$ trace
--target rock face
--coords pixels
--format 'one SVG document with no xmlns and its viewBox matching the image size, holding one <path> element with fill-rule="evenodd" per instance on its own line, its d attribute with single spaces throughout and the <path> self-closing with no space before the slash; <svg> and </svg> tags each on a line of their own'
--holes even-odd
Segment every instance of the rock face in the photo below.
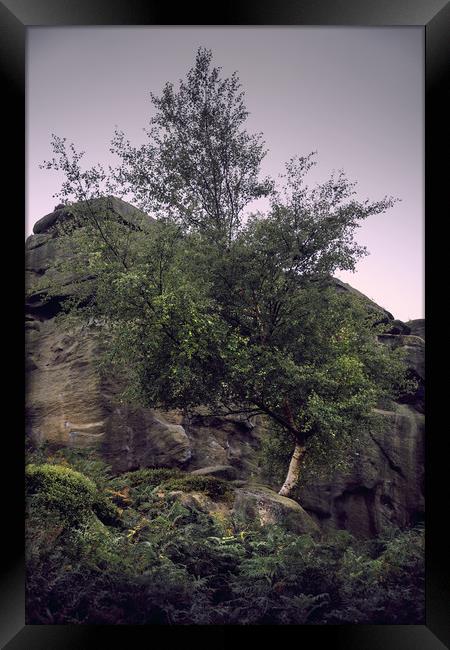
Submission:
<svg viewBox="0 0 450 650">
<path fill-rule="evenodd" d="M 86 446 L 96 441 L 102 434 L 107 412 L 106 402 L 98 376 L 95 369 L 96 347 L 94 342 L 87 332 L 80 329 L 76 331 L 61 331 L 53 319 L 41 321 L 33 321 L 28 324 L 26 334 L 27 363 L 28 369 L 26 381 L 27 401 L 26 405 L 28 433 L 38 441 L 49 440 L 56 443 Z"/>
<path fill-rule="evenodd" d="M 46 320 L 53 317 L 59 312 L 61 300 L 71 295 L 74 280 L 90 282 L 91 277 L 86 274 L 81 278 L 69 272 L 64 275 L 56 269 L 56 261 L 63 256 L 70 259 L 72 252 L 70 246 L 63 249 L 60 236 L 60 229 L 71 230 L 81 227 L 83 223 L 82 216 L 87 210 L 84 203 L 76 203 L 70 206 L 56 206 L 55 210 L 35 223 L 33 229 L 34 234 L 27 239 L 25 249 L 25 279 L 28 292 L 26 306 L 29 319 Z M 101 210 L 133 229 L 139 229 L 152 223 L 154 219 L 124 201 L 115 197 L 106 197 L 92 200 L 89 205 L 92 211 Z M 49 302 L 44 302 L 42 292 L 38 286 L 38 282 L 57 279 L 62 286 L 62 295 L 53 297 Z"/>
<path fill-rule="evenodd" d="M 181 467 L 189 471 L 212 465 L 231 466 L 234 471 L 233 478 L 246 477 L 257 472 L 256 451 L 259 447 L 263 426 L 256 426 L 250 429 L 241 421 L 228 418 L 207 418 L 200 415 L 186 422 L 181 413 L 157 413 L 149 409 L 133 408 L 117 403 L 114 383 L 101 381 L 96 365 L 99 354 L 98 346 L 89 327 L 66 331 L 53 319 L 27 321 L 26 330 L 27 376 L 26 381 L 27 434 L 37 442 L 47 441 L 54 444 L 78 447 L 95 447 L 116 472 L 127 471 L 141 467 Z"/>
<path fill-rule="evenodd" d="M 106 461 L 117 471 L 127 471 L 131 469 L 143 467 L 183 467 L 190 459 L 192 454 L 190 441 L 183 427 L 169 422 L 162 416 L 148 410 L 124 406 L 115 408 L 107 419 L 100 450 Z"/>
<path fill-rule="evenodd" d="M 209 476 L 229 481 L 233 481 L 237 479 L 237 474 L 236 470 L 233 466 L 227 465 L 217 465 L 219 466 L 203 467 L 203 468 L 191 471 L 191 474 L 199 476 Z"/>
<path fill-rule="evenodd" d="M 397 405 L 393 411 L 378 411 L 380 426 L 374 429 L 363 442 L 364 453 L 355 458 L 350 467 L 345 473 L 339 473 L 326 482 L 311 482 L 300 490 L 300 501 L 304 507 L 324 529 L 345 529 L 359 536 L 373 536 L 390 526 L 406 526 L 415 523 L 423 518 L 425 505 L 424 500 L 424 415 L 409 405 Z"/>
<path fill-rule="evenodd" d="M 388 410 L 380 409 L 376 410 L 377 423 L 362 442 L 363 453 L 353 458 L 347 471 L 335 474 L 331 479 L 322 483 L 311 481 L 300 490 L 300 500 L 303 506 L 324 529 L 346 529 L 358 536 L 373 536 L 390 526 L 404 527 L 423 520 L 425 509 L 424 488 L 425 454 L 425 340 L 417 334 L 424 334 L 424 320 L 417 320 L 405 324 L 400 321 L 391 321 L 391 331 L 378 337 L 382 343 L 392 348 L 403 348 L 409 373 L 417 382 L 415 393 L 404 396 L 399 403 L 393 402 Z"/>
<path fill-rule="evenodd" d="M 425 341 L 425 319 L 416 319 L 407 322 L 406 324 L 409 328 L 412 335 L 417 336 L 421 338 Z"/>
<path fill-rule="evenodd" d="M 80 226 L 72 214 L 81 208 L 79 203 L 69 208 L 60 206 L 35 224 L 34 233 L 26 241 L 26 273 L 27 295 L 26 312 L 26 398 L 27 434 L 37 442 L 47 441 L 56 445 L 96 448 L 117 473 L 143 467 L 181 467 L 189 471 L 209 466 L 230 466 L 234 478 L 247 477 L 257 472 L 257 452 L 263 427 L 233 418 L 206 418 L 199 413 L 187 420 L 179 413 L 156 413 L 149 409 L 131 408 L 117 402 L 117 385 L 112 381 L 101 380 L 96 365 L 100 351 L 95 339 L 93 325 L 69 329 L 55 320 L 64 298 L 71 295 L 71 286 L 75 278 L 69 274 L 62 281 L 62 295 L 45 303 L 39 284 L 55 276 L 55 262 L 63 253 L 58 227 L 71 228 Z M 121 200 L 110 196 L 106 203 L 120 219 L 136 228 L 150 217 Z M 94 202 L 93 209 L 100 207 Z"/>
<path fill-rule="evenodd" d="M 145 467 L 178 467 L 197 474 L 209 474 L 239 483 L 236 479 L 258 478 L 258 451 L 267 425 L 261 420 L 251 421 L 228 417 L 208 417 L 200 411 L 188 419 L 178 412 L 162 413 L 122 404 L 117 401 L 117 387 L 112 380 L 101 379 L 96 366 L 100 351 L 93 335 L 93 325 L 69 329 L 55 320 L 62 299 L 70 294 L 73 277 L 64 278 L 62 295 L 47 304 L 37 283 L 55 274 L 55 262 L 62 253 L 57 224 L 71 226 L 73 219 L 71 208 L 60 206 L 35 224 L 34 233 L 26 242 L 26 272 L 28 293 L 26 316 L 26 398 L 27 432 L 32 439 L 59 445 L 94 448 L 118 472 Z M 334 475 L 328 482 L 311 481 L 300 490 L 300 503 L 279 496 L 268 488 L 243 485 L 236 492 L 235 514 L 244 517 L 254 517 L 262 523 L 286 519 L 291 527 L 299 532 L 314 532 L 318 525 L 323 529 L 342 528 L 359 535 L 377 534 L 387 525 L 405 526 L 422 518 L 424 509 L 423 479 L 424 465 L 424 321 L 396 322 L 390 313 L 371 302 L 383 322 L 389 323 L 390 330 L 380 338 L 385 345 L 405 348 L 411 375 L 418 381 L 416 393 L 378 412 L 381 424 L 364 440 L 364 454 L 354 458 L 346 472 Z M 136 229 L 149 217 L 120 199 L 108 198 L 117 216 Z M 338 291 L 356 291 L 348 285 L 336 280 Z"/>
</svg>

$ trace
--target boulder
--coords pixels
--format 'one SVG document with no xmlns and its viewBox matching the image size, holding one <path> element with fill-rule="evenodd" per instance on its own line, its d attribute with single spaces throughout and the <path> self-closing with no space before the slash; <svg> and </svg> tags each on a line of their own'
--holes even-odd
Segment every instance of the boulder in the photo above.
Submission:
<svg viewBox="0 0 450 650">
<path fill-rule="evenodd" d="M 216 466 L 211 466 L 191 471 L 191 474 L 195 475 L 206 476 L 211 476 L 213 477 L 231 481 L 236 480 L 237 474 L 237 469 L 230 465 L 218 465 Z"/>
<path fill-rule="evenodd" d="M 121 221 L 135 227 L 140 227 L 144 224 L 154 221 L 154 219 L 142 211 L 119 198 L 112 196 L 94 198 L 90 200 L 89 204 L 92 210 L 113 215 Z M 57 227 L 64 223 L 69 224 L 74 227 L 78 227 L 78 218 L 89 211 L 88 210 L 86 201 L 77 203 L 65 205 L 61 204 L 57 205 L 52 213 L 47 214 L 35 223 L 33 229 L 34 235 L 40 235 L 44 233 L 56 234 Z"/>
<path fill-rule="evenodd" d="M 333 277 L 331 282 L 338 292 L 345 293 L 349 293 L 363 299 L 369 310 L 379 315 L 380 317 L 380 322 L 390 323 L 394 321 L 393 315 L 381 306 L 371 300 L 361 292 L 350 285 L 337 278 Z"/>
<path fill-rule="evenodd" d="M 199 511 L 209 515 L 216 519 L 220 513 L 220 519 L 223 521 L 231 522 L 231 518 L 229 505 L 223 501 L 214 500 L 203 492 L 193 491 L 172 490 L 166 493 L 160 491 L 159 493 L 162 497 L 171 500 L 176 500 L 184 507 L 192 511 Z"/>
<path fill-rule="evenodd" d="M 403 395 L 399 398 L 399 403 L 406 403 L 411 405 L 421 413 L 425 413 L 425 342 L 423 338 L 415 335 L 405 335 L 381 334 L 378 339 L 384 344 L 393 349 L 401 348 L 405 354 L 405 361 L 408 371 L 409 376 L 416 381 L 417 387 L 412 391 Z"/>
<path fill-rule="evenodd" d="M 266 430 L 267 424 L 263 418 L 253 418 L 251 422 L 231 416 L 210 416 L 202 409 L 198 409 L 198 412 L 183 420 L 183 425 L 191 441 L 192 449 L 192 456 L 189 467 L 190 471 L 217 466 L 232 466 L 236 472 L 234 478 L 248 478 L 259 474 L 259 463 L 258 454 L 261 444 L 261 438 Z"/>
<path fill-rule="evenodd" d="M 393 349 L 402 348 L 405 352 L 405 362 L 408 368 L 414 371 L 419 378 L 423 380 L 425 379 L 425 342 L 423 338 L 415 335 L 405 335 L 383 334 L 378 337 L 381 342 Z"/>
<path fill-rule="evenodd" d="M 411 334 L 411 328 L 405 323 L 397 319 L 395 319 L 389 322 L 389 329 L 386 333 L 395 335 L 402 334 L 408 335 Z"/>
<path fill-rule="evenodd" d="M 306 511 L 294 500 L 280 495 L 268 487 L 260 485 L 247 485 L 237 489 L 232 514 L 236 526 L 254 523 L 261 525 L 278 525 L 298 534 L 309 534 L 316 536 L 320 534 L 320 528 Z"/>
</svg>

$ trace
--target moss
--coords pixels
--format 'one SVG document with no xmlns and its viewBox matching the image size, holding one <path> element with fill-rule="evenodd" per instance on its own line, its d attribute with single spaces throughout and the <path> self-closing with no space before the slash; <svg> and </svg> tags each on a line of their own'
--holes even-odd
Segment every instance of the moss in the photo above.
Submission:
<svg viewBox="0 0 450 650">
<path fill-rule="evenodd" d="M 96 501 L 93 505 L 93 510 L 96 515 L 100 521 L 104 524 L 111 526 L 117 526 L 121 525 L 122 521 L 120 515 L 119 508 L 106 497 L 100 494 Z"/>
<path fill-rule="evenodd" d="M 114 479 L 111 483 L 114 486 L 119 489 L 124 487 L 135 488 L 147 486 L 155 487 L 164 481 L 183 476 L 183 472 L 177 469 L 161 468 L 148 468 L 124 473 Z"/>
<path fill-rule="evenodd" d="M 171 490 L 175 491 L 180 490 L 185 492 L 196 491 L 204 493 L 212 499 L 229 497 L 232 491 L 229 485 L 226 481 L 209 476 L 190 475 L 186 475 L 179 478 L 173 478 L 165 481 L 161 484 L 161 488 L 168 491 Z"/>
<path fill-rule="evenodd" d="M 111 468 L 98 456 L 95 448 L 76 449 L 68 447 L 57 451 L 47 462 L 52 464 L 65 465 L 79 472 L 92 480 L 100 490 L 106 487 L 111 477 Z"/>
<path fill-rule="evenodd" d="M 98 500 L 99 495 L 95 484 L 81 473 L 64 466 L 48 464 L 37 465 L 31 464 L 26 467 L 26 491 L 31 505 L 46 510 L 56 511 L 63 519 L 72 523 L 84 520 L 92 511 L 93 506 Z"/>
</svg>

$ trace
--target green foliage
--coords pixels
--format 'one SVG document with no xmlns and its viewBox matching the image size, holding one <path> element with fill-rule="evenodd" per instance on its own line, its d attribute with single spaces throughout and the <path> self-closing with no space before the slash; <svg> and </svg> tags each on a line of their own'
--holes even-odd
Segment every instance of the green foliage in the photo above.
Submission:
<svg viewBox="0 0 450 650">
<path fill-rule="evenodd" d="M 156 487 L 165 481 L 183 476 L 183 473 L 176 469 L 160 468 L 148 468 L 124 473 L 114 478 L 110 483 L 110 488 L 118 495 L 120 500 L 120 494 L 125 494 L 125 505 L 130 499 L 137 510 L 145 510 L 151 506 L 153 492 Z"/>
<path fill-rule="evenodd" d="M 122 474 L 113 480 L 112 484 L 119 488 L 127 486 L 132 488 L 143 487 L 149 487 L 153 488 L 159 485 L 164 481 L 182 476 L 184 475 L 180 470 L 171 468 L 147 468 L 128 472 Z"/>
<path fill-rule="evenodd" d="M 119 526 L 121 522 L 120 512 L 118 508 L 110 499 L 107 495 L 100 494 L 95 501 L 92 507 L 92 510 L 101 522 L 107 525 L 114 526 Z"/>
<path fill-rule="evenodd" d="M 96 449 L 79 449 L 66 447 L 55 450 L 53 453 L 47 454 L 46 459 L 47 463 L 66 466 L 84 475 L 93 481 L 99 489 L 103 489 L 109 481 L 111 477 L 111 467 L 104 462 L 99 456 Z"/>
<path fill-rule="evenodd" d="M 391 624 L 400 623 L 405 617 L 409 620 L 424 621 L 424 531 L 420 527 L 403 532 L 392 531 L 391 538 L 378 540 L 381 552 L 374 555 L 368 553 L 364 546 L 357 548 L 348 548 L 343 557 L 339 577 L 342 582 L 341 594 L 342 606 L 339 610 L 330 612 L 326 622 L 339 623 L 364 623 L 368 620 L 378 623 L 386 623 L 386 611 Z M 367 547 L 373 547 L 373 542 L 368 542 Z"/>
<path fill-rule="evenodd" d="M 226 497 L 230 495 L 230 488 L 228 483 L 224 480 L 208 476 L 186 475 L 179 478 L 173 478 L 163 482 L 161 485 L 161 489 L 174 491 L 179 490 L 188 492 L 191 491 L 195 491 L 202 492 L 214 499 L 215 498 Z"/>
<path fill-rule="evenodd" d="M 61 198 L 76 200 L 70 207 L 80 227 L 65 237 L 72 254 L 63 262 L 82 277 L 87 267 L 94 283 L 76 282 L 67 309 L 97 332 L 106 351 L 101 371 L 122 378 L 122 400 L 154 408 L 191 410 L 203 404 L 215 415 L 234 411 L 265 415 L 280 427 L 289 441 L 295 442 L 324 465 L 360 440 L 359 432 L 367 428 L 370 412 L 383 399 L 395 397 L 405 386 L 404 368 L 399 352 L 381 344 L 376 338 L 383 330 L 376 312 L 355 295 L 338 293 L 330 278 L 337 270 L 352 270 L 366 250 L 355 241 L 355 231 L 365 219 L 390 209 L 396 199 L 358 200 L 354 185 L 340 171 L 321 184 L 310 188 L 305 181 L 315 161 L 313 154 L 291 158 L 280 186 L 258 176 L 265 150 L 260 135 L 249 135 L 244 128 L 247 115 L 237 74 L 222 80 L 219 68 L 212 66 L 212 52 L 199 48 L 194 65 L 176 91 L 172 83 L 165 86 L 161 96 L 151 95 L 156 109 L 146 143 L 136 148 L 118 131 L 111 146 L 122 162 L 109 175 L 99 167 L 82 172 L 80 165 L 82 155 L 62 139 L 53 138 L 54 159 L 44 165 L 65 174 Z M 112 199 L 98 200 L 103 191 L 130 197 L 159 217 L 157 222 L 128 226 L 115 212 Z M 244 208 L 259 196 L 271 196 L 268 213 L 243 216 Z M 60 289 L 56 281 L 47 291 L 57 296 Z"/>
<path fill-rule="evenodd" d="M 295 535 L 275 526 L 226 530 L 214 518 L 194 507 L 186 507 L 155 489 L 159 484 L 195 490 L 201 482 L 204 490 L 214 486 L 216 500 L 222 499 L 222 482 L 161 469 L 140 470 L 109 479 L 102 492 L 88 478 L 69 468 L 45 463 L 27 468 L 28 505 L 26 554 L 27 566 L 27 624 L 192 624 L 196 625 L 249 624 L 323 624 L 332 623 L 389 624 L 422 624 L 424 615 L 424 536 L 421 528 L 404 531 L 392 530 L 377 540 L 357 540 L 343 530 L 318 541 L 306 535 Z M 92 516 L 110 490 L 126 487 L 116 482 L 123 478 L 130 489 L 129 500 L 119 518 L 112 522 Z M 144 510 L 139 510 L 140 488 L 152 482 Z M 82 509 L 77 495 L 82 495 L 86 508 Z"/>
<path fill-rule="evenodd" d="M 81 522 L 89 515 L 97 497 L 97 490 L 95 484 L 82 474 L 67 467 L 49 464 L 35 465 L 31 464 L 26 467 L 26 489 L 28 497 L 33 506 L 56 511 L 60 517 L 70 523 Z"/>
<path fill-rule="evenodd" d="M 261 447 L 259 453 L 259 466 L 262 480 L 271 486 L 275 487 L 282 484 L 286 475 L 286 468 L 292 455 L 294 444 L 293 440 L 289 437 L 285 435 L 285 433 L 281 428 L 274 425 L 263 435 L 261 442 Z"/>
</svg>

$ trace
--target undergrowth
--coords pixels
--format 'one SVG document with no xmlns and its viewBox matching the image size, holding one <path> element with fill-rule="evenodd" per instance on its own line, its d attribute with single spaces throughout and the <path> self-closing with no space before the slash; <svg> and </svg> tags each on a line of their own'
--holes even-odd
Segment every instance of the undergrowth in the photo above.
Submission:
<svg viewBox="0 0 450 650">
<path fill-rule="evenodd" d="M 358 540 L 343 530 L 319 542 L 306 535 L 296 535 L 276 526 L 240 528 L 236 523 L 224 523 L 200 509 L 185 506 L 175 498 L 169 498 L 170 491 L 200 491 L 219 502 L 231 491 L 226 482 L 188 475 L 176 470 L 146 469 L 113 477 L 101 461 L 82 460 L 80 454 L 58 454 L 39 462 L 35 456 L 27 471 L 27 623 L 42 624 L 340 624 L 424 624 L 424 536 L 422 528 L 400 531 L 391 530 L 376 540 Z"/>
</svg>

